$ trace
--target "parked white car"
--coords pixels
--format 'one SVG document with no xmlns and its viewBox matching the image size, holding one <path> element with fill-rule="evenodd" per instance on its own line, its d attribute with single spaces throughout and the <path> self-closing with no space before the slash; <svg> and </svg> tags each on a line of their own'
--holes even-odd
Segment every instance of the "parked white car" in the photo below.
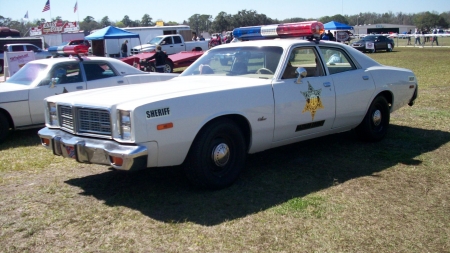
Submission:
<svg viewBox="0 0 450 253">
<path fill-rule="evenodd" d="M 0 141 L 3 141 L 11 130 L 16 130 L 40 127 L 44 125 L 44 98 L 54 95 L 59 94 L 90 89 L 138 83 L 145 83 L 168 80 L 179 75 L 177 74 L 149 73 L 141 71 L 119 60 L 104 57 L 66 58 L 54 58 L 31 61 L 25 65 L 15 74 L 4 82 L 0 84 Z M 98 99 L 104 99 L 101 94 Z"/>
<path fill-rule="evenodd" d="M 354 129 L 363 140 L 378 141 L 384 138 L 389 127 L 390 113 L 408 104 L 412 106 L 417 96 L 418 83 L 413 72 L 407 69 L 382 65 L 352 47 L 340 43 L 325 41 L 310 41 L 295 39 L 283 39 L 240 42 L 217 46 L 206 52 L 178 77 L 168 81 L 147 85 L 137 85 L 54 96 L 46 99 L 46 127 L 38 131 L 43 145 L 57 155 L 75 159 L 79 162 L 107 165 L 119 170 L 130 170 L 151 167 L 183 165 L 187 176 L 194 185 L 206 188 L 219 189 L 228 186 L 234 182 L 245 165 L 246 154 L 253 153 L 296 142 Z M 339 57 L 339 61 L 329 61 L 330 56 Z M 225 55 L 228 60 L 221 62 Z"/>
</svg>

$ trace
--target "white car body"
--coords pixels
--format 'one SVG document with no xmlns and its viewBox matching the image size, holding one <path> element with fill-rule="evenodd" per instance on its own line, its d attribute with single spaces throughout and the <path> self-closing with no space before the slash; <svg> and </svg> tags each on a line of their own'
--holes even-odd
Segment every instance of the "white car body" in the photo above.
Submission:
<svg viewBox="0 0 450 253">
<path fill-rule="evenodd" d="M 24 129 L 43 126 L 45 121 L 44 114 L 44 98 L 58 94 L 112 86 L 163 81 L 176 77 L 179 74 L 165 74 L 149 73 L 141 71 L 117 59 L 102 57 L 86 57 L 81 61 L 76 57 L 70 58 L 67 57 L 63 58 L 54 58 L 31 61 L 5 82 L 0 83 L 0 140 L 6 137 L 6 133 L 11 129 Z M 55 72 L 61 68 L 67 70 L 68 67 L 75 68 L 73 72 L 67 73 L 64 77 L 66 81 L 61 79 L 53 80 Z M 96 76 L 90 70 L 94 68 L 105 71 Z M 104 66 L 105 70 L 99 68 Z M 97 99 L 102 99 L 101 96 Z"/>
<path fill-rule="evenodd" d="M 209 188 L 221 188 L 229 185 L 235 180 L 243 164 L 242 160 L 246 153 L 253 153 L 304 140 L 358 128 L 368 140 L 377 141 L 384 137 L 389 123 L 389 113 L 408 104 L 412 105 L 417 95 L 417 80 L 410 70 L 382 65 L 349 46 L 334 42 L 314 42 L 294 39 L 239 42 L 218 46 L 208 51 L 177 78 L 149 86 L 144 84 L 60 95 L 47 98 L 47 127 L 39 131 L 39 136 L 44 140 L 43 145 L 58 155 L 74 158 L 78 161 L 108 165 L 120 170 L 179 165 L 185 162 L 187 175 L 197 185 Z M 109 119 L 98 124 L 106 127 L 101 130 L 79 128 L 82 119 L 76 117 L 81 110 L 98 111 Z M 326 64 L 329 51 L 341 53 L 343 59 L 341 63 Z M 245 72 L 238 72 L 239 61 L 247 64 Z M 291 65 L 295 65 L 297 75 L 289 75 Z M 61 116 L 67 113 L 73 118 L 67 122 Z"/>
</svg>

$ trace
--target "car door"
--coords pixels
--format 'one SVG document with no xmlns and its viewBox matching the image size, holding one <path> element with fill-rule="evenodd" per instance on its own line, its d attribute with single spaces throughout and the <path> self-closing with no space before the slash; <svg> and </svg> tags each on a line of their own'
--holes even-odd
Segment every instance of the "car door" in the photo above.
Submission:
<svg viewBox="0 0 450 253">
<path fill-rule="evenodd" d="M 86 90 L 86 84 L 83 78 L 81 71 L 79 62 L 66 62 L 56 64 L 51 68 L 46 77 L 45 76 L 39 85 L 30 90 L 29 95 L 29 103 L 31 119 L 33 124 L 39 124 L 44 122 L 44 98 L 54 95 L 71 92 Z"/>
<path fill-rule="evenodd" d="M 84 75 L 86 80 L 86 88 L 91 89 L 116 86 L 121 85 L 128 84 L 126 80 L 115 70 L 111 64 L 106 61 L 83 61 L 82 63 Z"/>
<path fill-rule="evenodd" d="M 380 50 L 386 50 L 387 48 L 387 40 L 385 36 L 380 35 L 379 37 L 378 35 L 377 42 L 377 49 Z"/>
<path fill-rule="evenodd" d="M 334 85 L 336 96 L 336 116 L 332 128 L 338 128 L 358 125 L 366 113 L 368 107 L 375 90 L 375 85 L 371 75 L 363 69 L 359 68 L 346 51 L 341 48 L 335 47 L 320 46 L 320 51 L 325 63 L 326 70 L 331 78 Z M 332 57 L 338 55 L 340 59 L 339 61 L 334 61 Z"/>
<path fill-rule="evenodd" d="M 174 49 L 173 54 L 186 50 L 186 46 L 181 37 L 182 36 L 173 36 L 174 47 L 172 48 Z"/>
<path fill-rule="evenodd" d="M 174 54 L 175 52 L 175 50 L 173 42 L 172 36 L 171 36 L 164 38 L 164 39 L 161 43 L 161 50 L 166 52 L 168 54 Z"/>
<path fill-rule="evenodd" d="M 296 47 L 291 50 L 289 58 L 283 70 L 283 73 L 280 79 L 274 82 L 273 87 L 275 106 L 275 119 L 274 142 L 297 138 L 325 131 L 330 130 L 333 124 L 335 116 L 335 92 L 332 78 L 324 73 L 323 68 L 323 63 L 318 52 L 315 47 Z M 307 76 L 297 83 L 295 71 L 298 67 L 305 68 L 307 72 Z"/>
</svg>

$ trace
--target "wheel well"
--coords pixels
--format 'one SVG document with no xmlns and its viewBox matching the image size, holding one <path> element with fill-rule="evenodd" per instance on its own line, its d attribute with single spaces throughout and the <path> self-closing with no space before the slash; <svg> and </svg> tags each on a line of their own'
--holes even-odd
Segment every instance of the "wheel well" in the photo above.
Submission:
<svg viewBox="0 0 450 253">
<path fill-rule="evenodd" d="M 233 114 L 229 114 L 231 115 L 226 115 L 220 116 L 211 120 L 202 127 L 199 132 L 203 130 L 206 126 L 215 121 L 220 119 L 227 118 L 231 120 L 236 123 L 239 128 L 239 130 L 240 128 L 245 139 L 246 146 L 246 149 L 247 153 L 250 145 L 251 135 L 250 127 L 249 123 L 247 119 L 241 115 Z"/>
<path fill-rule="evenodd" d="M 393 94 L 389 91 L 384 91 L 380 93 L 376 96 L 378 97 L 379 96 L 383 96 L 387 101 L 389 105 L 390 110 L 392 108 L 393 100 Z"/>
<path fill-rule="evenodd" d="M 1 108 L 0 109 L 0 114 L 1 114 L 5 115 L 6 119 L 7 119 L 11 129 L 12 129 L 16 128 L 14 127 L 14 123 L 10 114 L 5 110 Z"/>
</svg>

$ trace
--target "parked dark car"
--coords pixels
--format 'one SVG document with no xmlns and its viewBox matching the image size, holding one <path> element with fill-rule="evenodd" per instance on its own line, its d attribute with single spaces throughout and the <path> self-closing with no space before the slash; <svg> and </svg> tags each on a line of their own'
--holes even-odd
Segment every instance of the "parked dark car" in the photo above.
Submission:
<svg viewBox="0 0 450 253">
<path fill-rule="evenodd" d="M 360 51 L 365 52 L 374 52 L 382 50 L 387 50 L 385 51 L 389 52 L 393 51 L 395 45 L 394 41 L 390 38 L 383 35 L 369 35 L 367 36 L 366 36 L 360 40 L 351 44 L 352 47 Z M 366 48 L 367 43 L 373 43 L 374 46 L 373 49 L 369 48 Z"/>
</svg>

